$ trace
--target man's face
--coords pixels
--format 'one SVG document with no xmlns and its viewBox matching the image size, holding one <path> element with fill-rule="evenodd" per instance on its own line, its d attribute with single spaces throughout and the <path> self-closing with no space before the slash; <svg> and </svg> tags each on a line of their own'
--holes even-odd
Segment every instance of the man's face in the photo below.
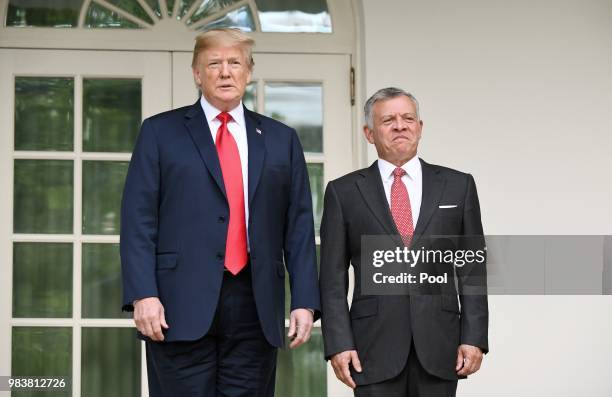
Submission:
<svg viewBox="0 0 612 397">
<path fill-rule="evenodd" d="M 416 155 L 418 144 L 421 137 L 423 122 L 418 118 L 415 104 L 405 96 L 400 96 L 390 99 L 376 102 L 372 108 L 372 129 L 364 125 L 364 133 L 368 142 L 375 145 L 379 157 L 392 163 L 398 166 L 402 165 Z"/>
<path fill-rule="evenodd" d="M 238 46 L 230 47 L 220 47 L 211 47 L 199 54 L 197 65 L 193 70 L 195 80 L 208 102 L 218 109 L 224 111 L 228 111 L 236 107 L 239 103 L 244 94 L 247 84 L 250 80 L 251 76 L 250 62 L 248 62 L 243 51 Z"/>
</svg>

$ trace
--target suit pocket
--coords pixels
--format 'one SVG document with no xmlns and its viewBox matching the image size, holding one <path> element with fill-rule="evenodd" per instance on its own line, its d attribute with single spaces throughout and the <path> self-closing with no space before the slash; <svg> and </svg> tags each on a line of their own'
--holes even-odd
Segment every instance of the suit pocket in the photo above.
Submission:
<svg viewBox="0 0 612 397">
<path fill-rule="evenodd" d="M 441 309 L 447 311 L 448 311 L 460 314 L 460 310 L 457 297 L 456 295 L 442 295 L 441 298 Z"/>
<path fill-rule="evenodd" d="M 363 299 L 353 302 L 350 311 L 350 315 L 351 319 L 356 319 L 368 317 L 376 315 L 378 311 L 378 299 L 374 297 L 370 298 Z"/>
<path fill-rule="evenodd" d="M 171 269 L 175 269 L 177 265 L 178 253 L 165 253 L 163 254 L 156 254 L 156 270 Z"/>
<path fill-rule="evenodd" d="M 436 213 L 439 215 L 443 217 L 459 217 L 462 213 L 461 208 L 457 206 L 458 207 L 446 208 L 438 208 Z"/>
</svg>

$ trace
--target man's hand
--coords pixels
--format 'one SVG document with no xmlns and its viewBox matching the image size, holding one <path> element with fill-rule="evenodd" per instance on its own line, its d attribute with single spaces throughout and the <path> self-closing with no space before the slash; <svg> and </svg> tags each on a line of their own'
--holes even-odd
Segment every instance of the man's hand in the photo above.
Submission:
<svg viewBox="0 0 612 397">
<path fill-rule="evenodd" d="M 458 347 L 456 367 L 457 374 L 459 375 L 466 376 L 474 373 L 479 370 L 483 358 L 483 354 L 480 348 L 469 345 L 463 344 Z"/>
<path fill-rule="evenodd" d="M 151 297 L 134 301 L 134 321 L 139 332 L 155 341 L 164 341 L 164 336 L 161 328 L 168 329 L 169 327 L 165 321 L 164 308 L 163 306 L 157 297 Z"/>
<path fill-rule="evenodd" d="M 352 378 L 350 374 L 349 365 L 350 363 L 354 367 L 357 372 L 361 372 L 362 368 L 359 360 L 358 355 L 356 350 L 343 351 L 345 352 L 338 353 L 331 357 L 331 364 L 335 373 L 336 377 L 345 384 L 353 389 L 356 388 L 356 385 Z"/>
<path fill-rule="evenodd" d="M 295 348 L 306 342 L 310 339 L 311 332 L 313 325 L 313 314 L 309 309 L 299 309 L 291 310 L 290 317 L 290 323 L 288 336 L 292 341 L 289 348 Z"/>
</svg>

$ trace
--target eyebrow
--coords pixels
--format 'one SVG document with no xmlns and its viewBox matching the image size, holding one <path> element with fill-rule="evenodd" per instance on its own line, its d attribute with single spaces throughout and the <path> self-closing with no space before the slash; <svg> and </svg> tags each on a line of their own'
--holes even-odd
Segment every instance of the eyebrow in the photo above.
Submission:
<svg viewBox="0 0 612 397">
<path fill-rule="evenodd" d="M 211 56 L 208 60 L 209 62 L 212 61 L 216 61 L 228 59 L 226 60 L 230 61 L 237 60 L 241 60 L 241 57 L 239 56 L 234 56 L 226 58 L 221 57 L 223 56 L 213 55 L 215 56 Z"/>
<path fill-rule="evenodd" d="M 401 116 L 411 116 L 416 117 L 416 114 L 411 112 L 406 112 L 408 113 L 402 113 Z M 380 117 L 383 119 L 390 117 L 395 117 L 395 114 L 385 114 Z"/>
</svg>

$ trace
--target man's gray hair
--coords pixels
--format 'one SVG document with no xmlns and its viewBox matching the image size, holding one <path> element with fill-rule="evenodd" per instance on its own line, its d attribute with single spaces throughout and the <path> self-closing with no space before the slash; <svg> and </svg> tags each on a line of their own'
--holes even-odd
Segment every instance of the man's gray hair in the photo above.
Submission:
<svg viewBox="0 0 612 397">
<path fill-rule="evenodd" d="M 419 104 L 417 99 L 413 95 L 406 91 L 402 89 L 394 87 L 388 87 L 379 90 L 372 95 L 366 102 L 364 106 L 364 115 L 366 124 L 371 130 L 373 127 L 372 108 L 376 102 L 381 101 L 392 99 L 401 96 L 405 96 L 409 99 L 415 104 L 416 112 L 417 119 L 420 119 L 419 112 Z"/>
</svg>

